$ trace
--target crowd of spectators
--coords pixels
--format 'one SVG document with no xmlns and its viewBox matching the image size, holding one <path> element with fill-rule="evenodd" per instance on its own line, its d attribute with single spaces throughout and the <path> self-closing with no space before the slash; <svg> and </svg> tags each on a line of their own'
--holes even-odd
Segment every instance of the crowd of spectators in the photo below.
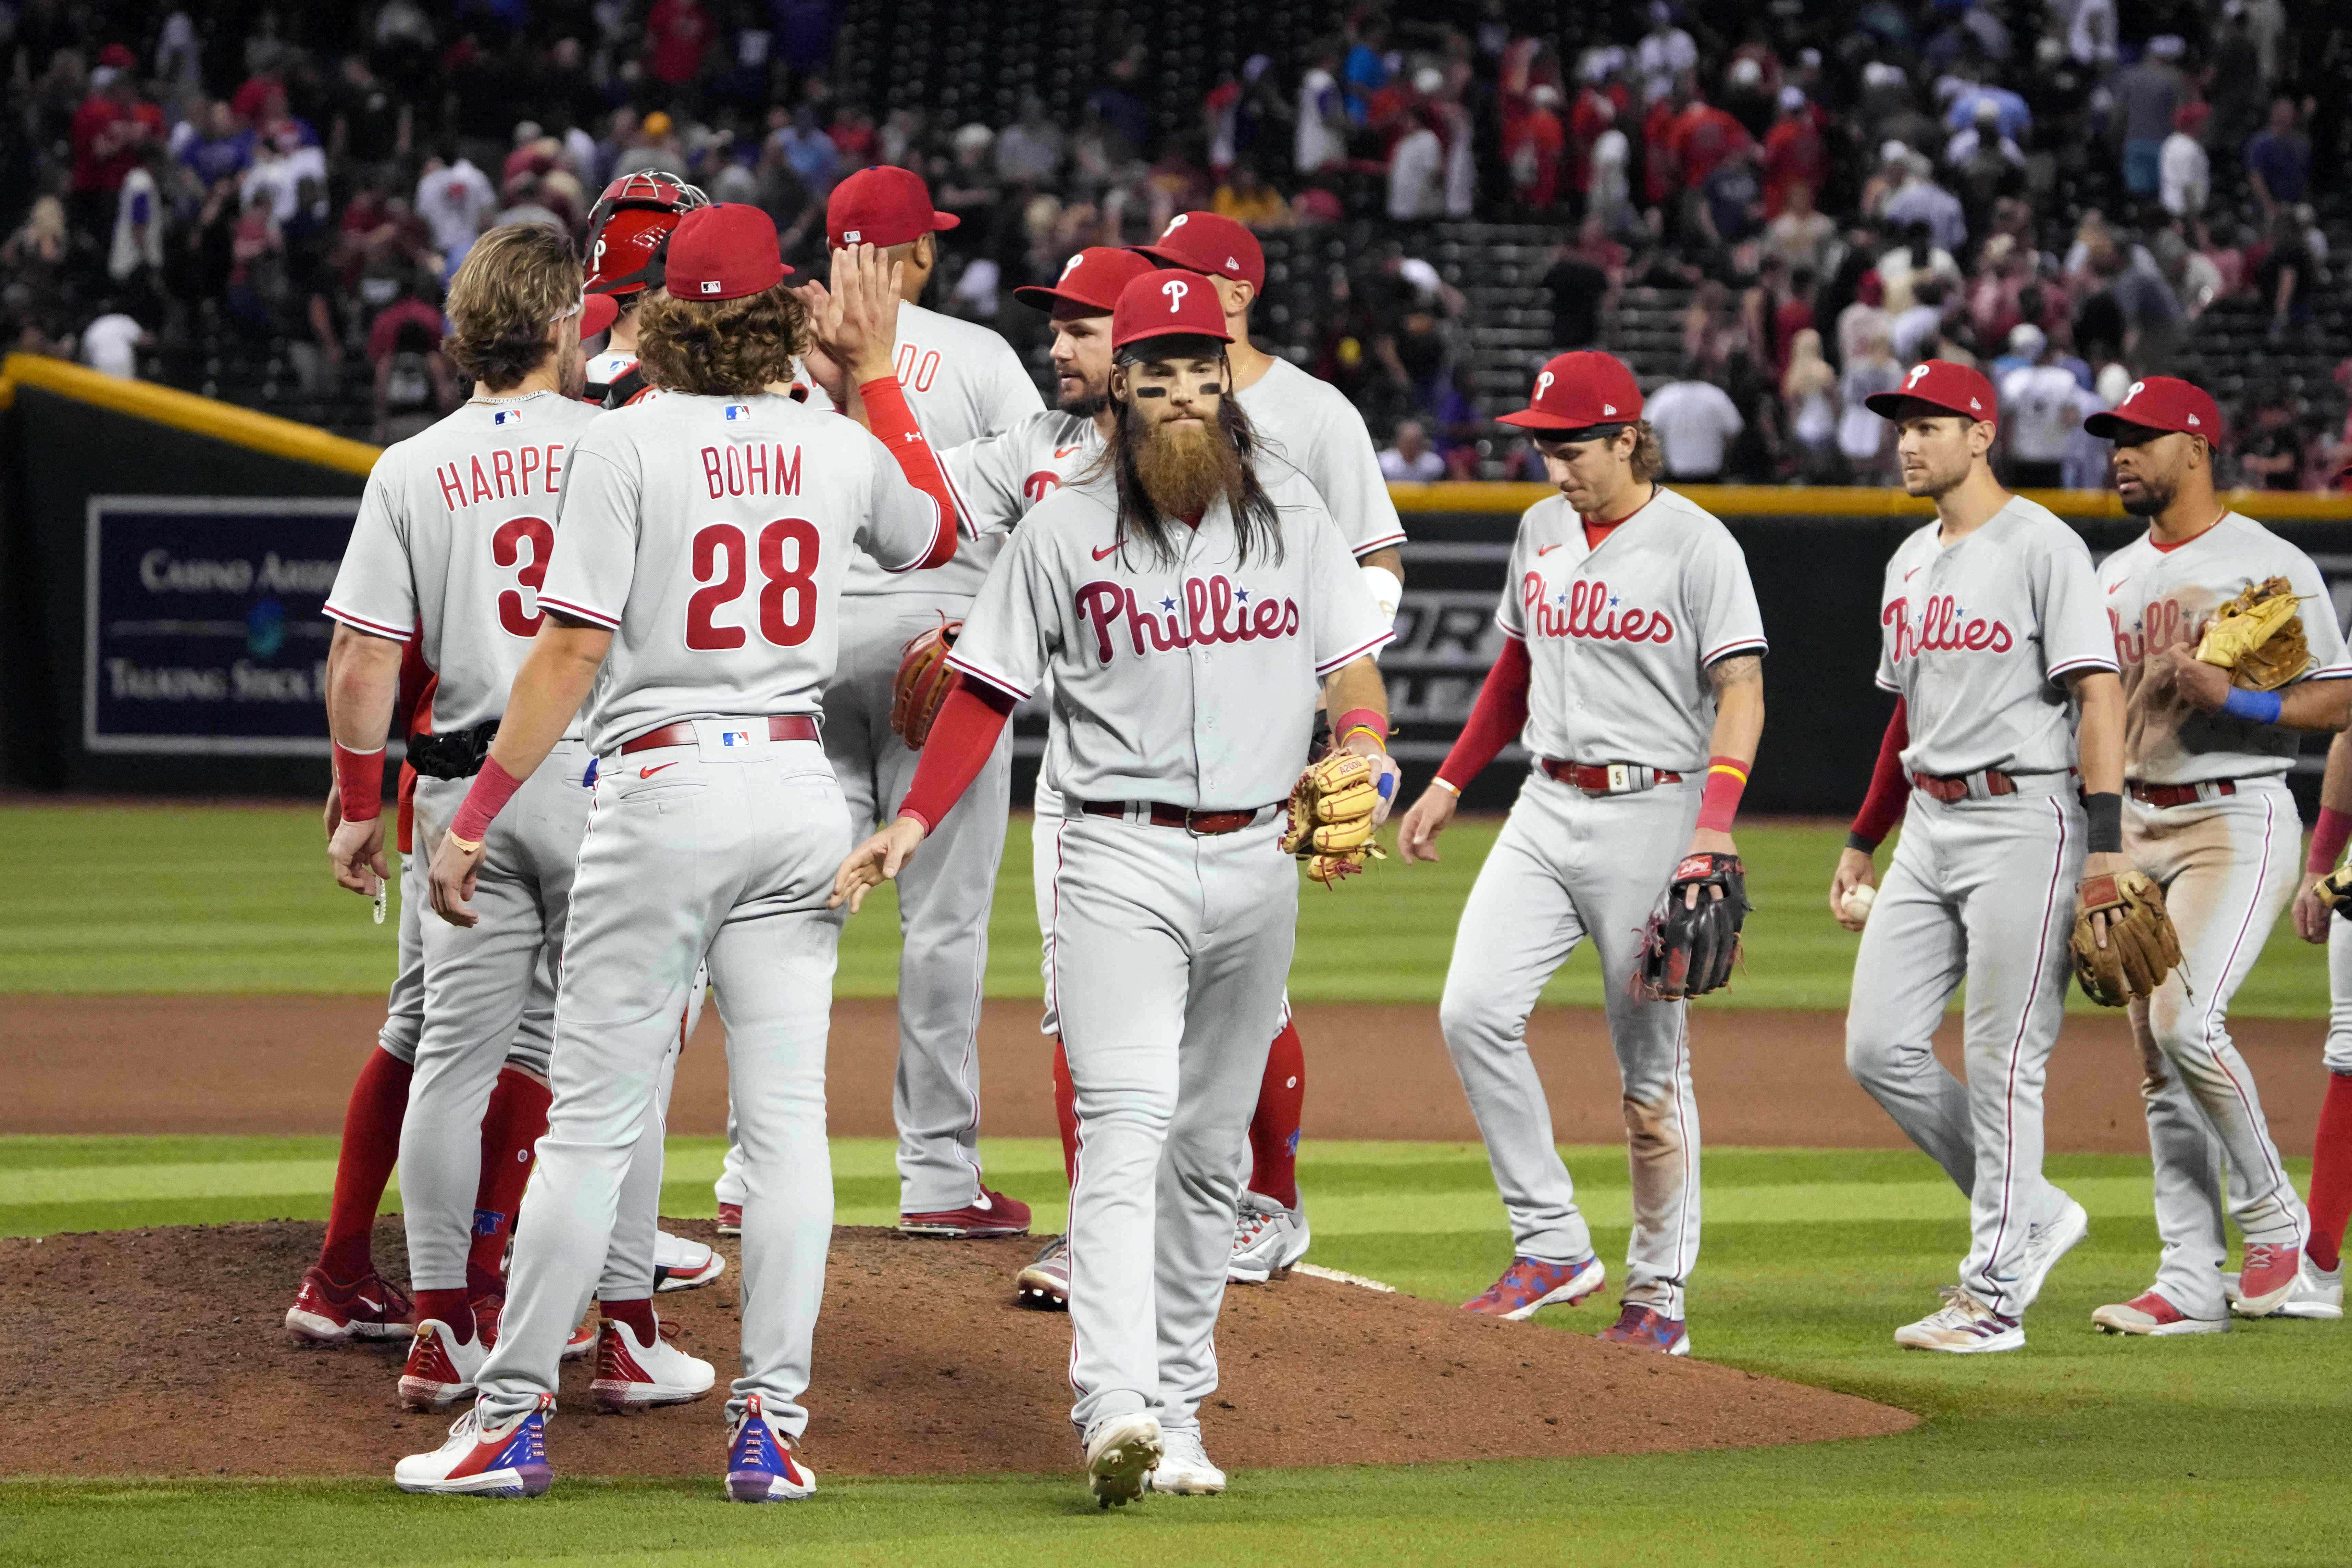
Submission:
<svg viewBox="0 0 2352 1568">
<path fill-rule="evenodd" d="M 919 168 L 959 227 L 935 305 L 1034 338 L 1012 289 L 1052 278 L 1077 247 L 1150 238 L 1175 211 L 1208 206 L 1261 229 L 1289 260 L 1261 331 L 1363 406 L 1395 478 L 1528 472 L 1532 455 L 1490 422 L 1507 397 L 1480 379 L 1492 279 L 1444 237 L 1466 219 L 1556 237 L 1547 259 L 1508 274 L 1517 297 L 1549 307 L 1549 348 L 1513 347 L 1512 372 L 1551 349 L 1612 345 L 1650 372 L 1652 413 L 1674 478 L 1878 482 L 1892 471 L 1890 443 L 1861 402 L 1930 354 L 1983 364 L 2004 395 L 2004 461 L 2035 482 L 2100 483 L 2104 454 L 2078 426 L 2141 374 L 2199 371 L 2194 322 L 2226 308 L 2269 366 L 2235 391 L 2238 477 L 2250 485 L 2325 486 L 2352 453 L 2352 430 L 2333 427 L 2344 381 L 2295 369 L 2342 332 L 2323 218 L 2343 150 L 2347 27 L 2276 0 L 2182 0 L 2130 13 L 2147 31 L 2123 34 L 2115 0 L 1965 0 L 1728 12 L 1658 1 L 1575 18 L 1514 4 L 1331 7 L 1328 37 L 1209 71 L 1190 118 L 1166 114 L 1151 39 L 1136 32 L 1058 111 L 1033 91 L 974 118 L 853 90 L 841 0 L 618 0 L 527 15 L 518 0 L 391 0 L 330 14 L 193 5 L 0 0 L 10 140 L 32 173 L 0 252 L 12 344 L 128 374 L 201 383 L 206 344 L 268 345 L 305 398 L 363 405 L 363 433 L 388 439 L 425 425 L 463 394 L 440 352 L 439 290 L 476 237 L 497 222 L 534 221 L 582 234 L 597 190 L 618 174 L 661 166 L 773 215 L 790 260 L 822 266 L 824 198 L 844 174 L 878 161 Z M 1628 307 L 1665 299 L 1680 308 L 1676 349 L 1627 347 Z"/>
</svg>

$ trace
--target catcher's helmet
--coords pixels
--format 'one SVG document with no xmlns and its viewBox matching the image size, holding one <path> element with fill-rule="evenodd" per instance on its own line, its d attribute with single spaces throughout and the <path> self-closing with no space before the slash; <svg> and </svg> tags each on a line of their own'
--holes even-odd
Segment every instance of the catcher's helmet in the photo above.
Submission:
<svg viewBox="0 0 2352 1568">
<path fill-rule="evenodd" d="M 711 205 L 705 192 L 678 176 L 663 171 L 644 171 L 624 175 L 608 184 L 591 212 L 586 291 L 626 297 L 660 285 L 659 259 L 669 235 L 686 212 Z"/>
</svg>

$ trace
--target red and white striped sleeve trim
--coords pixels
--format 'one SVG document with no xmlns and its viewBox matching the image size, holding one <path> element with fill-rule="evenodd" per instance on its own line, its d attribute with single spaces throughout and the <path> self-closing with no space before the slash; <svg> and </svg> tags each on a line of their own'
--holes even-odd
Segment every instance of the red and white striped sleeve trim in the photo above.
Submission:
<svg viewBox="0 0 2352 1568">
<path fill-rule="evenodd" d="M 919 556 L 903 565 L 883 567 L 889 574 L 902 574 L 924 566 L 939 550 L 944 537 L 954 538 L 961 534 L 952 507 L 940 504 L 933 498 L 938 510 L 931 542 Z M 950 548 L 948 557 L 937 563 L 942 565 L 954 555 Z"/>
<path fill-rule="evenodd" d="M 1902 688 L 1874 674 L 1874 683 L 1879 689 L 1900 696 L 1902 692 Z"/>
<path fill-rule="evenodd" d="M 323 606 L 323 613 L 329 617 L 362 632 L 403 643 L 410 642 L 415 628 L 398 628 L 384 623 L 378 622 L 330 602 Z"/>
<path fill-rule="evenodd" d="M 2307 681 L 2336 679 L 2352 678 L 2352 664 L 2338 664 L 2315 669 L 2302 679 Z"/>
<path fill-rule="evenodd" d="M 975 665 L 958 654 L 950 652 L 944 660 L 950 668 L 1018 700 L 1026 700 L 1032 694 L 1034 689 L 1024 689 L 1008 677 Z"/>
<path fill-rule="evenodd" d="M 1317 664 L 1316 674 L 1320 677 L 1373 652 L 1394 640 L 1393 631 L 1385 630 L 1365 644 L 1333 659 Z"/>
<path fill-rule="evenodd" d="M 1399 546 L 1407 541 L 1407 534 L 1401 529 L 1390 534 L 1349 546 L 1352 556 L 1359 560 L 1370 553 L 1384 549 Z"/>
<path fill-rule="evenodd" d="M 2118 666 L 2113 659 L 2095 657 L 2086 657 L 2063 662 L 2049 668 L 2046 678 L 2053 680 L 2063 675 L 2083 669 L 2104 670 L 2109 673 L 2119 673 Z"/>
<path fill-rule="evenodd" d="M 617 617 L 541 593 L 536 601 L 541 609 L 552 609 L 571 617 L 589 622 L 609 630 L 617 630 L 621 623 Z"/>
<path fill-rule="evenodd" d="M 1763 653 L 1768 651 L 1768 641 L 1760 637 L 1738 639 L 1702 654 L 1702 667 L 1710 666 L 1723 658 L 1748 652 Z"/>
<path fill-rule="evenodd" d="M 1528 640 L 1525 633 L 1508 625 L 1498 613 L 1494 618 L 1496 626 L 1507 637 L 1516 641 L 1524 643 Z"/>
</svg>

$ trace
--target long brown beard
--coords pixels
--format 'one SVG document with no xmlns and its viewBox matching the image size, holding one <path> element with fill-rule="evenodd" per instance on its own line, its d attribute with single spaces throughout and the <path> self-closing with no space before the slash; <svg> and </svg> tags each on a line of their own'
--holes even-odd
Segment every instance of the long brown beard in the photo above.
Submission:
<svg viewBox="0 0 2352 1568">
<path fill-rule="evenodd" d="M 1238 515 L 1243 489 L 1243 469 L 1238 455 L 1217 425 L 1205 422 L 1175 427 L 1155 422 L 1139 430 L 1134 453 L 1137 473 L 1154 505 L 1165 515 L 1195 521 L 1221 498 Z"/>
</svg>

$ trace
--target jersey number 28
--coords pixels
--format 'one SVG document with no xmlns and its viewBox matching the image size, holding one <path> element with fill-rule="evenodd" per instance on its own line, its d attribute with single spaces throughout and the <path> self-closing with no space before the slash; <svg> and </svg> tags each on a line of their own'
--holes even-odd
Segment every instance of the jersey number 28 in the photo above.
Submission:
<svg viewBox="0 0 2352 1568">
<path fill-rule="evenodd" d="M 806 641 L 814 626 L 816 601 L 814 576 L 818 556 L 818 534 L 813 523 L 802 519 L 781 519 L 761 527 L 756 541 L 757 565 L 763 580 L 759 595 L 758 624 L 761 638 L 777 647 L 793 647 Z M 688 605 L 686 643 L 691 650 L 719 651 L 740 648 L 748 641 L 745 627 L 717 623 L 716 613 L 743 595 L 747 578 L 747 543 L 743 529 L 722 521 L 704 526 L 693 538 L 692 569 L 696 580 L 706 584 L 692 595 Z"/>
</svg>

